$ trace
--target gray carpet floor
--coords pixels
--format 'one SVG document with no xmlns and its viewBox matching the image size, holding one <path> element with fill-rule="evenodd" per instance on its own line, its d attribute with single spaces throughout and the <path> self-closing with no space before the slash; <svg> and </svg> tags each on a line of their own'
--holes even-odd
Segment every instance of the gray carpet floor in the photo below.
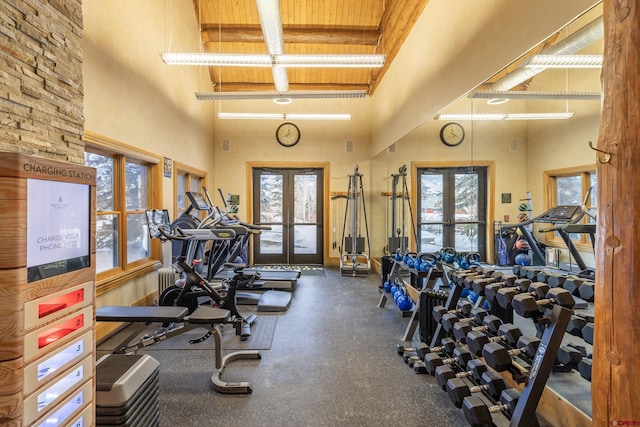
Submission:
<svg viewBox="0 0 640 427">
<path fill-rule="evenodd" d="M 382 309 L 377 307 L 379 277 L 374 272 L 365 277 L 342 277 L 337 269 L 326 269 L 323 275 L 301 275 L 290 308 L 286 313 L 265 315 L 278 317 L 270 349 L 262 351 L 262 360 L 241 360 L 230 363 L 221 377 L 227 381 L 250 381 L 254 393 L 247 395 L 227 395 L 215 393 L 210 382 L 213 359 L 211 350 L 145 350 L 160 363 L 160 425 L 168 427 L 190 426 L 466 426 L 462 412 L 454 407 L 432 376 L 414 374 L 396 353 L 395 348 L 403 334 L 408 322 L 392 303 Z"/>
</svg>

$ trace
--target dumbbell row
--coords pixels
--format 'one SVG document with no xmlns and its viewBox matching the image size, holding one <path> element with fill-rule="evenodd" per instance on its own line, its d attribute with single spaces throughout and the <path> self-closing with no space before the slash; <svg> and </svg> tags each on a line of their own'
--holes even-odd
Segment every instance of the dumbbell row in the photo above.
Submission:
<svg viewBox="0 0 640 427">
<path fill-rule="evenodd" d="M 478 359 L 473 358 L 472 354 L 463 347 L 456 347 L 453 357 L 446 358 L 441 355 L 430 353 L 425 356 L 429 372 L 435 375 L 440 387 L 447 392 L 449 398 L 456 407 L 463 408 L 464 417 L 471 426 L 484 426 L 491 422 L 491 413 L 503 412 L 509 417 L 513 414 L 520 397 L 519 392 L 515 389 L 509 389 L 501 376 L 493 371 L 489 371 L 486 365 Z M 496 405 L 488 404 L 477 396 L 481 394 L 487 396 L 500 403 Z M 537 340 L 534 336 L 531 340 Z M 520 340 L 520 345 L 524 342 Z"/>
<path fill-rule="evenodd" d="M 585 278 L 569 274 L 565 275 L 560 274 L 543 269 L 532 267 L 513 266 L 513 270 L 514 274 L 519 277 L 546 283 L 553 287 L 561 287 L 567 290 L 573 295 L 589 302 L 593 302 L 594 298 L 595 283 Z"/>
</svg>

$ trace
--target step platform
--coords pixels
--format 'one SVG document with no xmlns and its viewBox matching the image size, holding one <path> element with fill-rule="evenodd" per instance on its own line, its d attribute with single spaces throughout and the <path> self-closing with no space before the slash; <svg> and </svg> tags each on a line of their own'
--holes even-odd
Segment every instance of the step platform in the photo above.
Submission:
<svg viewBox="0 0 640 427">
<path fill-rule="evenodd" d="M 292 298 L 292 292 L 269 290 L 262 293 L 240 292 L 236 292 L 236 303 L 242 305 L 257 305 L 257 312 L 282 312 L 287 310 L 290 306 Z"/>
<path fill-rule="evenodd" d="M 109 354 L 101 358 L 96 365 L 96 426 L 159 426 L 159 362 L 148 355 Z"/>
</svg>

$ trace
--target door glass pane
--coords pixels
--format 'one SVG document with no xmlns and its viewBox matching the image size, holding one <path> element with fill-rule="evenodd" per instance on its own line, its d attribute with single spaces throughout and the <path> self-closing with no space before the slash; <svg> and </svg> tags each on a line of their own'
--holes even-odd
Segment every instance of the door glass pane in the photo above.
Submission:
<svg viewBox="0 0 640 427">
<path fill-rule="evenodd" d="M 314 225 L 294 225 L 294 254 L 315 254 L 317 250 L 317 227 Z"/>
<path fill-rule="evenodd" d="M 259 250 L 260 254 L 282 254 L 283 250 L 283 237 L 282 230 L 283 230 L 281 225 L 273 225 L 270 231 L 262 231 L 260 235 L 260 239 Z"/>
<path fill-rule="evenodd" d="M 147 181 L 147 168 L 144 166 L 139 164 L 127 162 L 126 165 L 126 206 L 127 210 L 143 210 L 147 208 L 147 190 L 148 186 Z"/>
<path fill-rule="evenodd" d="M 96 269 L 98 273 L 114 268 L 118 266 L 118 215 L 97 215 L 96 224 Z"/>
<path fill-rule="evenodd" d="M 183 175 L 178 175 L 177 178 L 177 207 L 179 211 L 182 211 L 186 209 L 185 206 L 185 176 Z"/>
<path fill-rule="evenodd" d="M 443 230 L 443 225 L 439 224 L 427 224 L 429 225 L 422 224 L 419 230 L 420 242 L 420 251 L 425 252 L 435 252 L 443 247 L 443 238 L 442 234 Z"/>
<path fill-rule="evenodd" d="M 470 222 L 478 220 L 478 175 L 474 173 L 472 174 L 460 174 L 456 173 L 454 181 L 455 187 L 455 222 Z M 458 248 L 457 243 L 455 248 Z"/>
<path fill-rule="evenodd" d="M 262 174 L 260 178 L 260 223 L 283 223 L 283 175 L 268 175 Z M 282 242 L 281 237 L 279 242 Z M 262 252 L 266 253 L 270 252 Z"/>
<path fill-rule="evenodd" d="M 294 175 L 294 223 L 317 223 L 317 175 Z"/>
<path fill-rule="evenodd" d="M 570 205 L 574 206 L 581 205 L 582 197 L 582 181 L 580 176 L 568 176 L 566 177 L 559 177 L 556 179 L 557 197 L 557 205 Z"/>
<path fill-rule="evenodd" d="M 146 223 L 146 218 L 145 214 L 127 214 L 127 262 L 129 263 L 149 257 L 149 241 Z"/>
<path fill-rule="evenodd" d="M 459 252 L 478 251 L 478 224 L 459 224 L 455 226 L 455 250 Z"/>
<path fill-rule="evenodd" d="M 427 174 L 421 174 L 421 184 L 420 188 L 421 192 L 421 205 L 420 222 L 443 222 L 443 175 L 439 174 L 435 175 Z"/>
<path fill-rule="evenodd" d="M 97 211 L 115 211 L 114 204 L 114 159 L 110 157 L 100 155 L 95 153 L 85 152 L 85 161 L 86 165 L 97 169 L 96 177 L 97 185 L 96 189 L 97 193 Z"/>
</svg>

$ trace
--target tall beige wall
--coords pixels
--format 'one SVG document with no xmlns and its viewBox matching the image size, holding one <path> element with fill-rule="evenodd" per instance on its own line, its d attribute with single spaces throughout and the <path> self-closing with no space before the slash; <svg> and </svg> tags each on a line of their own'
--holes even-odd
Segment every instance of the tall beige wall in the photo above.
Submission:
<svg viewBox="0 0 640 427">
<path fill-rule="evenodd" d="M 199 51 L 199 33 L 192 2 L 177 0 L 160 1 L 154 0 L 127 1 L 123 0 L 84 0 L 83 5 L 84 22 L 83 43 L 84 105 L 85 129 L 112 139 L 191 166 L 209 172 L 209 180 L 213 180 L 213 106 L 196 100 L 194 93 L 210 84 L 206 71 L 195 67 L 172 67 L 161 62 L 160 53 L 167 51 Z M 131 304 L 158 290 L 155 272 L 97 298 L 99 304 Z M 172 211 L 174 198 L 172 178 L 162 178 L 162 206 Z M 165 244 L 163 249 L 166 255 L 170 248 Z"/>
<path fill-rule="evenodd" d="M 593 0 L 559 2 L 552 0 L 525 2 L 502 0 L 483 2 L 472 0 L 430 0 L 426 7 L 373 97 L 374 103 L 372 121 L 372 155 L 379 153 L 406 134 L 478 85 L 600 1 Z"/>
</svg>

